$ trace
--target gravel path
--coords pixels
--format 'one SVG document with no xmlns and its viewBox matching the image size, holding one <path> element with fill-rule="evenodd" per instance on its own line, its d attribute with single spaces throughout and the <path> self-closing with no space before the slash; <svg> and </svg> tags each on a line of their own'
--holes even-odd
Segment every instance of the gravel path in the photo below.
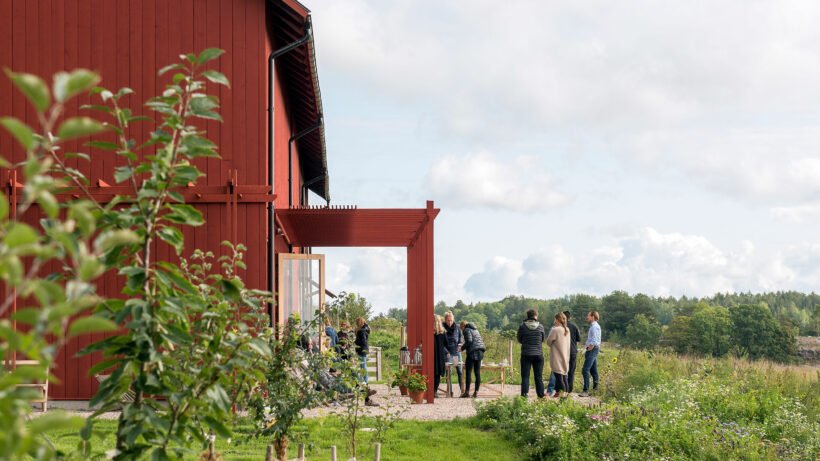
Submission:
<svg viewBox="0 0 820 461">
<path fill-rule="evenodd" d="M 449 420 L 457 418 L 468 418 L 476 415 L 474 400 L 480 402 L 494 399 L 499 397 L 487 394 L 476 399 L 458 398 L 437 398 L 434 404 L 422 404 L 416 405 L 410 404 L 409 397 L 399 395 L 398 389 L 390 389 L 385 385 L 377 384 L 370 387 L 378 392 L 372 398 L 381 407 L 365 407 L 365 414 L 369 416 L 384 414 L 386 410 L 393 412 L 402 410 L 401 419 L 414 420 Z M 343 406 L 337 405 L 313 409 L 305 412 L 305 417 L 321 417 L 345 411 Z M 599 401 L 596 397 L 580 397 L 576 394 L 572 394 L 570 399 L 590 405 L 596 405 Z M 520 389 L 518 385 L 506 385 L 504 392 L 505 396 L 517 396 Z M 535 399 L 534 390 L 530 390 L 530 399 Z M 490 385 L 493 390 L 500 389 L 495 385 Z"/>
<path fill-rule="evenodd" d="M 411 405 L 409 397 L 400 395 L 398 389 L 391 389 L 385 384 L 375 384 L 370 387 L 378 392 L 371 398 L 381 406 L 377 407 L 363 407 L 365 414 L 369 416 L 384 414 L 387 410 L 393 413 L 401 411 L 400 419 L 415 420 L 449 420 L 457 418 L 468 418 L 476 415 L 475 401 L 480 402 L 498 398 L 498 395 L 493 395 L 489 392 L 483 393 L 477 399 L 459 398 L 437 398 L 434 404 L 426 404 Z M 344 411 L 344 407 L 337 404 L 304 411 L 305 416 L 309 418 L 328 416 Z M 75 402 L 74 406 L 67 402 L 61 402 L 50 405 L 52 408 L 61 407 L 78 416 L 87 417 L 92 413 L 85 408 L 86 402 Z M 589 405 L 594 405 L 600 402 L 596 397 L 580 397 L 576 394 L 570 394 L 573 400 Z M 504 396 L 518 396 L 519 385 L 505 385 Z M 115 419 L 119 417 L 119 412 L 109 412 L 101 415 L 101 419 Z M 497 385 L 486 385 L 487 389 L 497 391 L 501 387 Z M 534 389 L 530 389 L 530 400 L 535 399 Z M 39 416 L 40 412 L 34 412 L 33 416 Z"/>
</svg>

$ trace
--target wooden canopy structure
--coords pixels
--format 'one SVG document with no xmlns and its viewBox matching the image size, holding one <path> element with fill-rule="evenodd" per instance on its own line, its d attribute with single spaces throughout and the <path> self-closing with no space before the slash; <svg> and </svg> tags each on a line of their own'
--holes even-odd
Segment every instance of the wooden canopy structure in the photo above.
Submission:
<svg viewBox="0 0 820 461">
<path fill-rule="evenodd" d="M 440 210 L 435 208 L 432 201 L 428 201 L 425 209 L 367 209 L 345 208 L 293 208 L 276 210 L 276 217 L 279 228 L 290 245 L 301 247 L 407 247 L 407 318 L 408 345 L 411 350 L 420 344 L 422 348 L 422 370 L 427 379 L 426 398 L 429 404 L 434 402 L 433 375 L 434 354 L 433 343 L 434 288 L 434 221 Z"/>
</svg>

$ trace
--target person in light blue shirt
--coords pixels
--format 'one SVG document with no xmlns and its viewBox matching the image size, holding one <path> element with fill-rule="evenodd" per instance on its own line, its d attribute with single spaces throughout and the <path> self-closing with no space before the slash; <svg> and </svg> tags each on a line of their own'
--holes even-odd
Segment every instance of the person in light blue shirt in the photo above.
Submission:
<svg viewBox="0 0 820 461">
<path fill-rule="evenodd" d="M 590 324 L 586 344 L 585 361 L 582 369 L 583 381 L 583 392 L 579 395 L 584 396 L 589 396 L 589 387 L 590 375 L 592 376 L 593 384 L 592 391 L 596 390 L 599 382 L 599 376 L 597 366 L 597 357 L 600 349 L 601 341 L 601 329 L 598 323 L 599 315 L 597 311 L 590 311 L 587 315 L 586 319 Z"/>
</svg>

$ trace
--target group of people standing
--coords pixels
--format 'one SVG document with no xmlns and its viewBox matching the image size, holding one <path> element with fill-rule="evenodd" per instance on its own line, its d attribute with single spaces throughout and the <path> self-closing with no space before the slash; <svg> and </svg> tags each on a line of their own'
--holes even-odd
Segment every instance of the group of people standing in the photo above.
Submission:
<svg viewBox="0 0 820 461">
<path fill-rule="evenodd" d="M 440 378 L 446 374 L 447 363 L 451 364 L 456 370 L 458 378 L 459 388 L 464 390 L 460 393 L 460 398 L 469 398 L 473 372 L 475 376 L 475 387 L 472 396 L 476 397 L 480 387 L 481 381 L 480 369 L 486 348 L 480 333 L 473 323 L 463 321 L 456 325 L 453 313 L 449 311 L 443 316 L 434 315 L 434 387 L 436 397 L 439 392 Z M 463 360 L 466 374 L 466 385 L 462 387 L 464 383 L 461 367 L 457 365 Z M 450 397 L 455 396 L 450 391 Z"/>
<path fill-rule="evenodd" d="M 325 335 L 328 339 L 329 345 L 335 352 L 339 360 L 351 360 L 350 348 L 352 344 L 356 360 L 361 370 L 359 382 L 366 387 L 368 382 L 367 361 L 369 350 L 369 336 L 371 331 L 369 326 L 363 317 L 358 317 L 355 322 L 356 328 L 352 330 L 347 322 L 342 321 L 338 332 L 332 325 L 329 318 L 325 318 Z M 376 392 L 368 387 L 365 402 L 366 406 L 379 406 L 369 398 Z"/>
<path fill-rule="evenodd" d="M 526 312 L 527 317 L 518 329 L 517 339 L 521 346 L 521 396 L 525 397 L 529 394 L 530 372 L 534 375 L 536 393 L 539 398 L 550 397 L 567 397 L 573 389 L 577 360 L 577 344 L 581 342 L 581 336 L 578 327 L 569 321 L 572 314 L 568 311 L 557 313 L 554 317 L 552 326 L 548 334 L 538 319 L 538 313 L 534 308 Z M 592 378 L 593 390 L 597 389 L 599 378 L 597 367 L 597 358 L 601 342 L 601 330 L 598 323 L 599 315 L 597 311 L 590 311 L 585 319 L 590 323 L 587 340 L 585 344 L 585 359 L 582 371 L 584 382 L 582 396 L 589 396 L 590 377 Z M 545 394 L 543 375 L 545 361 L 544 358 L 543 343 L 548 344 L 550 363 L 550 380 Z"/>
</svg>

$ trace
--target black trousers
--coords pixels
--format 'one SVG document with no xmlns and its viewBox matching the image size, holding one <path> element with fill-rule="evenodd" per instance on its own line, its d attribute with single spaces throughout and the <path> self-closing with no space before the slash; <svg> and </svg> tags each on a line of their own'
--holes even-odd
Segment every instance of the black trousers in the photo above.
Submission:
<svg viewBox="0 0 820 461">
<path fill-rule="evenodd" d="M 563 391 L 568 392 L 567 375 L 563 375 L 556 373 L 552 373 L 555 377 L 556 383 L 555 390 L 558 391 Z"/>
<path fill-rule="evenodd" d="M 538 397 L 544 397 L 544 384 L 543 380 L 544 356 L 530 356 L 522 355 L 520 360 L 521 374 L 521 396 L 527 397 L 529 390 L 530 369 L 533 368 L 536 392 Z"/>
<path fill-rule="evenodd" d="M 570 355 L 569 364 L 569 368 L 567 378 L 568 384 L 568 388 L 567 392 L 573 392 L 574 378 L 577 362 L 577 353 Z"/>
<path fill-rule="evenodd" d="M 475 393 L 478 392 L 481 382 L 480 367 L 481 369 L 481 362 L 483 358 L 483 353 L 468 354 L 465 363 L 466 372 L 465 391 L 468 394 L 470 388 L 473 369 L 475 373 Z"/>
</svg>

